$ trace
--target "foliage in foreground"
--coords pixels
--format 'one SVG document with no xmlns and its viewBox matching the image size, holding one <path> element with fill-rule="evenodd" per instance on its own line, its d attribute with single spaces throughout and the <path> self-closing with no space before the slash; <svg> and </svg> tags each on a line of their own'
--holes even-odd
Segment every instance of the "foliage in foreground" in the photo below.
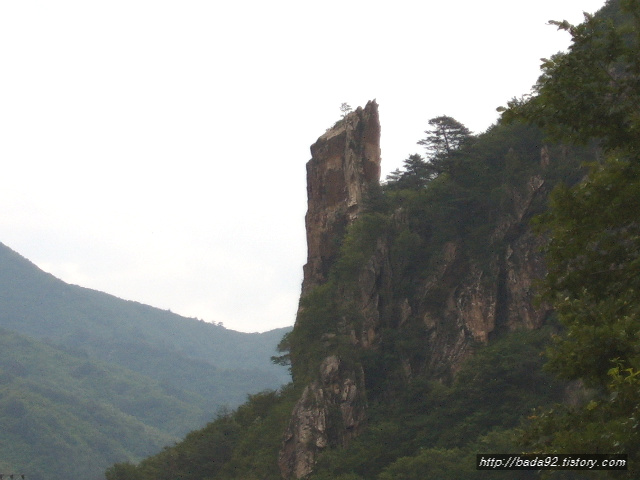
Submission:
<svg viewBox="0 0 640 480">
<path fill-rule="evenodd" d="M 533 98 L 512 102 L 504 118 L 536 122 L 556 138 L 577 142 L 598 139 L 605 152 L 606 161 L 592 166 L 587 179 L 572 188 L 562 187 L 553 192 L 550 211 L 540 219 L 540 228 L 551 238 L 546 250 L 549 274 L 543 283 L 545 296 L 554 306 L 564 330 L 548 352 L 550 370 L 567 379 L 579 381 L 590 389 L 591 397 L 573 406 L 562 405 L 550 410 L 543 410 L 529 426 L 527 439 L 537 451 L 629 453 L 631 465 L 640 461 L 640 292 L 640 101 L 640 3 L 636 0 L 609 1 L 601 16 L 587 16 L 583 24 L 576 26 L 557 21 L 558 27 L 569 32 L 573 41 L 570 51 L 546 61 Z"/>
<path fill-rule="evenodd" d="M 480 350 L 464 364 L 454 384 L 449 386 L 422 378 L 415 378 L 400 395 L 375 402 L 370 406 L 370 424 L 368 430 L 347 448 L 330 450 L 320 457 L 316 472 L 310 476 L 315 480 L 325 480 L 337 478 L 388 479 L 402 478 L 406 480 L 430 478 L 446 479 L 469 478 L 493 478 L 475 470 L 475 454 L 483 452 L 514 452 L 523 451 L 518 442 L 520 420 L 537 406 L 559 400 L 563 390 L 562 385 L 542 371 L 543 358 L 540 354 L 549 338 L 550 331 L 546 329 L 534 332 L 515 332 Z"/>
</svg>

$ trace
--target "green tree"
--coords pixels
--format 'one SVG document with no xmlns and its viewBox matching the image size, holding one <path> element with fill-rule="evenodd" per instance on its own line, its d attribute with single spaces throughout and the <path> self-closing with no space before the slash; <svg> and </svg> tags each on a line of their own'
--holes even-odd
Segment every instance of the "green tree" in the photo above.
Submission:
<svg viewBox="0 0 640 480">
<path fill-rule="evenodd" d="M 518 118 L 525 118 L 546 130 L 554 139 L 576 143 L 582 143 L 598 138 L 606 149 L 613 150 L 621 146 L 632 147 L 637 154 L 640 141 L 640 57 L 637 52 L 640 41 L 640 0 L 610 0 L 604 9 L 596 16 L 585 14 L 585 22 L 575 27 L 566 21 L 550 23 L 571 34 L 572 43 L 568 51 L 543 60 L 542 73 L 533 89 L 532 94 L 509 102 L 508 109 L 498 108 L 504 112 L 503 119 L 508 121 Z"/>
<path fill-rule="evenodd" d="M 383 471 L 378 477 L 379 480 L 420 480 L 432 478 L 443 480 L 455 480 L 468 477 L 475 472 L 468 461 L 468 464 L 462 461 L 463 453 L 460 449 L 453 449 L 434 448 L 421 451 L 419 455 L 412 457 L 404 457 L 399 459 Z"/>
<path fill-rule="evenodd" d="M 590 389 L 591 398 L 576 407 L 563 406 L 551 411 L 540 412 L 529 427 L 527 439 L 539 451 L 628 453 L 633 461 L 640 459 L 640 442 L 638 438 L 640 377 L 640 198 L 640 2 L 636 0 L 611 1 L 597 16 L 585 15 L 585 22 L 577 26 L 562 22 L 552 22 L 572 35 L 572 45 L 567 53 L 559 54 L 544 62 L 542 75 L 534 88 L 534 96 L 510 102 L 502 120 L 523 120 L 536 123 L 555 139 L 583 143 L 596 139 L 601 144 L 607 158 L 606 162 L 593 166 L 588 178 L 574 187 L 561 187 L 553 193 L 550 211 L 540 219 L 540 227 L 550 238 L 546 251 L 548 274 L 543 283 L 544 295 L 553 305 L 564 329 L 548 352 L 549 368 L 565 378 L 579 380 Z"/>
<path fill-rule="evenodd" d="M 418 154 L 412 154 L 403 162 L 403 170 L 397 169 L 387 176 L 388 186 L 400 189 L 419 189 L 425 187 L 429 181 L 433 179 L 436 173 L 432 166 L 427 162 Z"/>
<path fill-rule="evenodd" d="M 427 121 L 432 128 L 425 131 L 426 137 L 416 143 L 425 147 L 431 159 L 440 158 L 446 156 L 459 149 L 469 142 L 472 137 L 470 130 L 461 123 L 453 118 L 448 116 L 438 116 Z"/>
<path fill-rule="evenodd" d="M 592 390 L 590 402 L 575 408 L 560 408 L 553 414 L 541 414 L 536 423 L 537 439 L 531 438 L 540 450 L 577 451 L 640 454 L 637 429 L 640 421 L 637 399 L 640 394 L 640 275 L 640 217 L 640 164 L 633 158 L 612 158 L 603 165 L 595 167 L 587 180 L 573 188 L 564 187 L 554 192 L 550 212 L 543 217 L 541 224 L 551 238 L 546 250 L 549 271 L 543 285 L 546 298 L 552 302 L 564 329 L 548 352 L 548 368 L 565 378 L 579 380 Z"/>
<path fill-rule="evenodd" d="M 442 173 L 451 169 L 454 154 L 458 153 L 464 147 L 470 145 L 474 138 L 470 131 L 461 123 L 449 116 L 440 116 L 432 119 L 428 122 L 432 128 L 424 132 L 428 135 L 417 143 L 424 146 L 428 155 L 426 160 L 420 154 L 412 154 L 404 161 L 402 169 L 397 169 L 387 176 L 387 187 L 394 189 L 407 189 L 418 190 L 424 188 L 432 180 Z"/>
<path fill-rule="evenodd" d="M 271 358 L 272 363 L 277 365 L 286 366 L 290 369 L 291 363 L 290 353 L 291 347 L 290 341 L 291 339 L 291 330 L 284 335 L 279 343 L 276 348 L 277 352 L 281 355 L 273 356 Z"/>
<path fill-rule="evenodd" d="M 347 103 L 345 102 L 341 104 L 340 109 L 342 113 L 341 117 L 344 118 L 351 112 L 352 112 L 352 107 Z"/>
</svg>

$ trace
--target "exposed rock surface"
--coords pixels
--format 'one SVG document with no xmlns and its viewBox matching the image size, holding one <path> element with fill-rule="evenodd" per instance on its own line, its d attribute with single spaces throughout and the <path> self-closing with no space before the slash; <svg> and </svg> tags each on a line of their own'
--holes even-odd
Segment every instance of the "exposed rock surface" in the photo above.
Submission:
<svg viewBox="0 0 640 480">
<path fill-rule="evenodd" d="M 533 308 L 533 282 L 545 273 L 539 246 L 542 241 L 530 232 L 527 223 L 534 200 L 547 191 L 542 176 L 533 176 L 524 188 L 510 190 L 511 205 L 504 208 L 483 258 L 472 258 L 459 241 L 451 241 L 443 245 L 439 260 L 427 278 L 420 279 L 411 296 L 401 295 L 392 287 L 400 280 L 394 276 L 390 239 L 383 235 L 378 239 L 373 253 L 358 274 L 356 285 L 338 288 L 336 296 L 343 302 L 354 306 L 361 315 L 358 322 L 342 324 L 340 335 L 350 339 L 352 349 L 379 349 L 385 329 L 409 329 L 419 325 L 424 335 L 416 340 L 422 343 L 421 354 L 402 360 L 402 373 L 408 381 L 417 374 L 448 380 L 478 344 L 487 343 L 494 335 L 522 328 L 530 329 L 541 327 L 548 313 L 547 308 Z M 306 217 L 308 260 L 304 268 L 303 297 L 315 287 L 327 281 L 330 268 L 336 259 L 340 237 L 361 211 L 361 201 L 368 185 L 379 180 L 380 169 L 379 126 L 377 104 L 370 101 L 364 109 L 358 109 L 318 139 L 311 149 L 313 157 L 307 165 L 308 187 L 308 212 Z M 367 397 L 365 387 L 366 372 L 361 365 L 345 362 L 339 355 L 329 355 L 318 366 L 318 378 L 306 386 L 293 411 L 280 454 L 279 463 L 283 478 L 303 478 L 311 472 L 319 452 L 330 446 L 345 445 L 366 426 Z M 400 209 L 391 220 L 399 227 L 406 221 Z M 549 152 L 543 148 L 541 152 L 541 170 L 549 163 Z"/>
<path fill-rule="evenodd" d="M 362 370 L 356 371 L 351 368 L 346 368 L 337 356 L 333 355 L 326 358 L 320 366 L 320 379 L 307 386 L 293 411 L 290 425 L 286 432 L 280 457 L 280 467 L 284 477 L 302 478 L 310 473 L 318 453 L 329 445 L 335 446 L 337 441 L 343 446 L 358 433 L 365 419 L 365 402 Z"/>
<path fill-rule="evenodd" d="M 531 232 L 527 225 L 527 220 L 533 200 L 545 191 L 543 179 L 535 176 L 529 182 L 525 190 L 512 193 L 511 213 L 505 215 L 492 236 L 489 252 L 481 264 L 469 257 L 460 244 L 452 242 L 444 246 L 439 268 L 420 286 L 418 298 L 400 300 L 407 305 L 405 317 L 415 316 L 422 319 L 428 330 L 428 339 L 425 345 L 426 363 L 413 368 L 436 378 L 448 378 L 473 351 L 474 345 L 486 343 L 495 335 L 522 328 L 533 329 L 542 326 L 549 312 L 548 308 L 543 307 L 534 308 L 534 281 L 544 275 L 544 266 L 541 251 L 542 239 Z"/>
<path fill-rule="evenodd" d="M 307 179 L 308 209 L 305 219 L 308 250 L 308 260 L 304 268 L 303 295 L 312 288 L 326 281 L 329 269 L 338 251 L 338 244 L 336 240 L 341 238 L 347 225 L 357 218 L 360 208 L 363 195 L 368 185 L 380 180 L 380 127 L 377 102 L 369 101 L 364 109 L 360 108 L 349 114 L 323 135 L 311 147 L 312 158 L 307 164 Z"/>
<path fill-rule="evenodd" d="M 338 253 L 338 241 L 344 234 L 346 227 L 355 220 L 360 212 L 362 200 L 369 184 L 380 182 L 380 127 L 377 102 L 369 101 L 364 109 L 359 107 L 340 121 L 317 140 L 311 147 L 312 158 L 307 164 L 308 210 L 305 219 L 308 249 L 308 259 L 304 269 L 302 296 L 327 280 L 328 272 Z M 365 406 L 366 402 L 362 369 L 346 368 L 338 356 L 328 356 L 320 366 L 320 379 L 307 386 L 294 409 L 279 458 L 279 465 L 284 478 L 301 478 L 310 473 L 318 452 L 330 444 L 344 444 L 359 431 L 365 419 Z"/>
</svg>

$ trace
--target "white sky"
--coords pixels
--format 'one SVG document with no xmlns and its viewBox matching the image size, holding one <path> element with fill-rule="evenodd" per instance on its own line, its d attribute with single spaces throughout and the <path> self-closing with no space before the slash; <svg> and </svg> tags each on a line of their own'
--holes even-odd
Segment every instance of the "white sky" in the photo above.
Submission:
<svg viewBox="0 0 640 480">
<path fill-rule="evenodd" d="M 293 324 L 306 256 L 304 217 L 306 209 L 305 162 L 310 158 L 309 145 L 340 117 L 340 103 L 347 102 L 354 108 L 375 97 L 379 103 L 382 128 L 383 178 L 422 147 L 416 145 L 431 118 L 446 113 L 479 134 L 497 119 L 495 108 L 528 91 L 539 75 L 539 60 L 569 46 L 569 35 L 545 24 L 551 19 L 580 23 L 583 11 L 595 12 L 605 0 L 367 1 L 342 1 L 90 0 L 0 0 L 0 241 L 63 280 L 243 331 L 262 331 Z"/>
</svg>

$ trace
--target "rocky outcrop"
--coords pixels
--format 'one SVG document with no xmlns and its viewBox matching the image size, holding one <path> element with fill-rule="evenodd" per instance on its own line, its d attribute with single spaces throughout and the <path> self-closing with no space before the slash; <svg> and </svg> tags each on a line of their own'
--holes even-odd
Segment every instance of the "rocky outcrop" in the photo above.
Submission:
<svg viewBox="0 0 640 480">
<path fill-rule="evenodd" d="M 380 127 L 377 102 L 369 101 L 364 109 L 360 107 L 345 117 L 318 139 L 311 147 L 312 158 L 307 164 L 308 210 L 305 219 L 308 249 L 308 259 L 304 269 L 302 292 L 303 297 L 315 287 L 326 282 L 330 268 L 336 258 L 339 248 L 338 240 L 343 236 L 346 229 L 359 215 L 367 187 L 380 180 Z M 359 432 L 366 418 L 365 411 L 366 400 L 362 368 L 345 365 L 338 356 L 333 355 L 326 358 L 319 367 L 319 379 L 306 386 L 292 413 L 291 420 L 286 432 L 279 458 L 279 465 L 284 478 L 302 478 L 310 473 L 318 452 L 331 444 L 345 444 Z"/>
<path fill-rule="evenodd" d="M 357 435 L 366 418 L 365 411 L 366 401 L 363 388 L 363 374 L 362 369 L 355 370 L 345 366 L 339 357 L 333 355 L 326 358 L 320 366 L 320 380 L 313 382 L 305 388 L 292 413 L 290 424 L 286 432 L 279 460 L 281 470 L 285 478 L 302 478 L 311 473 L 317 454 L 328 446 L 346 445 L 350 439 Z"/>
<path fill-rule="evenodd" d="M 431 268 L 429 277 L 417 277 L 410 296 L 393 287 L 404 279 L 393 269 L 393 233 L 381 235 L 353 283 L 335 286 L 334 298 L 358 312 L 358 321 L 338 320 L 338 332 L 318 335 L 318 340 L 327 351 L 337 335 L 348 342 L 348 349 L 379 350 L 389 331 L 410 339 L 413 349 L 391 375 L 403 375 L 407 382 L 418 375 L 448 381 L 476 347 L 503 333 L 523 328 L 532 329 L 542 326 L 549 309 L 533 307 L 533 283 L 545 273 L 540 250 L 541 239 L 530 232 L 527 225 L 535 200 L 548 192 L 542 176 L 532 176 L 525 186 L 514 187 L 509 191 L 510 205 L 506 202 L 489 236 L 484 254 L 470 255 L 459 238 L 445 243 Z M 369 185 L 380 180 L 380 127 L 376 102 L 369 102 L 364 109 L 359 108 L 321 136 L 311 148 L 312 158 L 307 165 L 308 189 L 308 210 L 306 218 L 308 257 L 304 270 L 302 297 L 326 282 L 339 251 L 340 239 L 362 211 L 362 200 Z M 279 458 L 280 468 L 284 479 L 303 478 L 310 473 L 319 453 L 327 447 L 345 445 L 365 428 L 367 416 L 367 370 L 355 360 L 333 353 L 318 362 L 315 379 L 306 384 L 294 408 L 284 438 Z M 389 232 L 406 230 L 407 220 L 401 207 L 390 218 Z M 540 158 L 541 173 L 549 162 L 549 151 L 543 147 Z"/>
<path fill-rule="evenodd" d="M 533 329 L 542 326 L 550 310 L 544 305 L 534 308 L 534 282 L 545 274 L 544 264 L 541 251 L 542 239 L 532 233 L 527 226 L 532 204 L 538 196 L 546 194 L 545 184 L 541 177 L 537 176 L 530 179 L 525 188 L 511 191 L 512 205 L 505 213 L 491 237 L 491 242 L 482 263 L 468 255 L 459 243 L 451 242 L 444 246 L 439 267 L 422 285 L 416 298 L 402 300 L 408 305 L 406 317 L 413 315 L 421 319 L 429 331 L 424 350 L 428 352 L 426 364 L 419 366 L 420 372 L 436 378 L 450 378 L 462 361 L 472 353 L 475 345 L 487 343 L 490 339 L 504 333 L 520 329 Z"/>
<path fill-rule="evenodd" d="M 364 194 L 368 185 L 379 182 L 381 154 L 380 145 L 380 127 L 377 102 L 369 101 L 364 109 L 360 107 L 345 117 L 318 139 L 311 147 L 312 158 L 307 164 L 307 182 L 308 208 L 305 220 L 307 237 L 308 255 L 307 263 L 304 267 L 302 295 L 326 281 L 329 269 L 338 252 L 338 240 L 342 237 L 347 226 L 358 216 Z"/>
<path fill-rule="evenodd" d="M 499 334 L 523 328 L 530 329 L 541 327 L 548 313 L 548 308 L 533 308 L 533 284 L 543 264 L 534 252 L 539 245 L 535 238 L 529 234 L 515 243 L 506 246 L 506 250 L 490 259 L 491 266 L 483 268 L 465 258 L 458 245 L 452 243 L 446 247 L 450 254 L 443 267 L 442 275 L 435 274 L 421 289 L 421 295 L 415 308 L 411 308 L 409 300 L 405 299 L 405 318 L 415 316 L 422 320 L 428 332 L 424 347 L 427 360 L 424 365 L 418 365 L 411 374 L 426 373 L 433 378 L 450 379 L 465 358 L 473 353 L 475 346 L 486 343 Z M 463 268 L 466 274 L 453 280 L 448 272 L 459 272 Z M 434 295 L 440 296 L 440 302 L 434 303 Z"/>
</svg>

